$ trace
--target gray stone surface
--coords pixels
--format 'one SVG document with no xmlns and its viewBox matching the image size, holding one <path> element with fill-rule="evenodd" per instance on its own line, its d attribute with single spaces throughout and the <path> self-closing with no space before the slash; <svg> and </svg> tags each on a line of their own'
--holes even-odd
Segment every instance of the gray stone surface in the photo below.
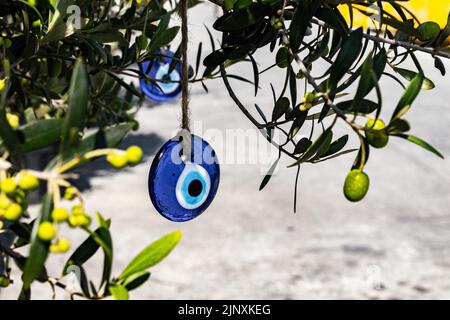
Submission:
<svg viewBox="0 0 450 320">
<path fill-rule="evenodd" d="M 304 166 L 301 174 L 297 213 L 293 214 L 293 192 L 295 169 L 284 168 L 291 162 L 284 158 L 279 172 L 262 192 L 257 191 L 261 180 L 261 164 L 223 164 L 220 189 L 214 202 L 205 214 L 192 222 L 178 224 L 166 221 L 155 212 L 147 196 L 147 173 L 156 150 L 176 130 L 179 120 L 178 101 L 159 106 L 144 106 L 138 115 L 142 128 L 127 140 L 125 144 L 140 144 L 147 155 L 142 165 L 115 173 L 100 160 L 83 171 L 87 176 L 93 167 L 102 169 L 88 179 L 92 190 L 86 192 L 86 204 L 90 212 L 99 211 L 112 218 L 112 231 L 115 246 L 114 273 L 118 273 L 140 249 L 163 234 L 179 229 L 183 230 L 184 236 L 180 244 L 169 257 L 153 269 L 151 281 L 131 294 L 132 299 L 365 299 L 450 298 L 450 168 L 448 159 L 442 160 L 412 144 L 393 139 L 386 149 L 374 151 L 366 170 L 371 178 L 371 189 L 366 199 L 358 204 L 348 203 L 342 194 L 342 184 L 354 158 L 353 154 L 323 164 Z M 437 85 L 435 90 L 423 92 L 408 115 L 414 133 L 430 142 L 450 158 L 449 128 L 450 114 L 449 110 L 450 88 L 448 78 L 442 78 L 433 68 L 431 59 L 423 57 L 427 74 Z M 200 121 L 204 129 L 219 129 L 221 133 L 230 128 L 254 129 L 229 98 L 220 79 L 207 83 L 211 93 L 205 94 L 200 85 L 193 86 L 191 103 L 193 119 Z M 208 41 L 201 23 L 212 21 L 213 11 L 210 7 L 199 7 L 191 12 L 191 37 L 194 44 L 200 40 Z M 266 111 L 272 100 L 268 80 L 280 87 L 283 77 L 280 73 L 270 72 L 264 78 L 265 83 L 257 100 Z M 401 90 L 391 80 L 384 80 L 386 116 L 393 111 Z M 240 84 L 238 92 L 251 107 L 253 100 L 253 87 Z M 50 297 L 48 287 L 38 284 L 34 288 L 33 298 L 42 299 Z M 52 256 L 50 266 L 53 272 L 60 270 L 67 256 Z M 100 256 L 87 265 L 88 274 L 99 277 Z M 15 298 L 19 289 L 17 285 L 13 289 L 1 292 L 0 299 Z M 262 67 L 271 64 L 273 57 L 262 53 L 257 57 Z M 259 153 L 258 145 L 248 145 L 247 156 Z M 81 241 L 79 234 L 63 229 L 75 241 Z M 252 69 L 239 69 L 250 77 Z M 353 137 L 352 146 L 358 143 Z M 68 298 L 60 293 L 59 298 Z"/>
</svg>

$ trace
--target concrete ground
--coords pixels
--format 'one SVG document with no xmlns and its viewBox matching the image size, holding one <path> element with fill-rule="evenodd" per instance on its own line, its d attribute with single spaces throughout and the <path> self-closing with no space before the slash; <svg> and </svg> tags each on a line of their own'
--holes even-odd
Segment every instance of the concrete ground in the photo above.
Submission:
<svg viewBox="0 0 450 320">
<path fill-rule="evenodd" d="M 165 233 L 179 229 L 185 232 L 182 241 L 166 260 L 152 269 L 152 279 L 142 287 L 131 293 L 131 299 L 405 299 L 450 298 L 450 174 L 449 111 L 450 87 L 448 78 L 443 78 L 433 68 L 433 61 L 427 57 L 422 57 L 427 75 L 435 81 L 436 89 L 422 93 L 407 116 L 415 134 L 423 138 L 443 152 L 447 159 L 442 160 L 412 144 L 393 138 L 386 149 L 374 151 L 366 170 L 371 179 L 371 189 L 365 200 L 357 204 L 349 203 L 342 194 L 342 185 L 355 154 L 316 165 L 304 166 L 301 172 L 297 214 L 293 214 L 293 193 L 295 170 L 286 168 L 291 160 L 283 158 L 279 172 L 262 192 L 257 191 L 267 164 L 267 157 L 263 157 L 265 144 L 247 143 L 244 153 L 235 146 L 222 147 L 219 139 L 210 140 L 223 162 L 219 192 L 209 209 L 198 219 L 182 224 L 169 222 L 157 214 L 147 195 L 147 174 L 155 153 L 161 144 L 171 137 L 179 122 L 178 100 L 156 107 L 144 106 L 139 114 L 140 130 L 129 137 L 123 145 L 137 144 L 143 147 L 147 157 L 141 165 L 118 172 L 111 171 L 101 160 L 82 170 L 91 187 L 85 194 L 88 212 L 97 211 L 112 218 L 112 231 L 114 242 L 114 274 L 118 274 L 139 250 Z M 216 136 L 237 133 L 229 129 L 255 130 L 228 96 L 221 80 L 208 82 L 209 94 L 205 94 L 200 85 L 193 86 L 191 94 L 192 117 L 205 133 Z M 208 42 L 202 23 L 211 24 L 214 13 L 212 7 L 198 7 L 190 13 L 192 49 L 199 40 Z M 272 72 L 263 79 L 264 83 L 257 101 L 270 114 L 271 93 L 267 82 L 272 81 L 279 91 L 282 75 Z M 384 80 L 385 118 L 389 116 L 399 98 L 400 90 L 391 80 Z M 238 93 L 251 107 L 254 102 L 252 86 L 240 84 Z M 38 283 L 34 287 L 33 299 L 45 299 L 50 297 L 48 288 Z M 98 277 L 102 259 L 100 255 L 86 266 L 89 274 Z M 68 255 L 51 257 L 50 270 L 57 274 Z M 16 298 L 19 288 L 17 284 L 13 289 L 0 292 L 0 299 Z M 274 57 L 263 53 L 256 57 L 262 68 L 272 63 Z M 80 235 L 67 230 L 74 241 L 82 241 Z M 237 149 L 241 163 L 232 163 Z M 252 69 L 239 69 L 250 77 Z M 257 154 L 260 163 L 249 163 Z M 245 139 L 241 131 L 238 141 Z M 91 176 L 94 168 L 101 169 Z M 358 142 L 352 137 L 352 146 Z M 196 49 L 190 53 L 195 58 Z M 61 292 L 58 297 L 67 298 Z"/>
</svg>

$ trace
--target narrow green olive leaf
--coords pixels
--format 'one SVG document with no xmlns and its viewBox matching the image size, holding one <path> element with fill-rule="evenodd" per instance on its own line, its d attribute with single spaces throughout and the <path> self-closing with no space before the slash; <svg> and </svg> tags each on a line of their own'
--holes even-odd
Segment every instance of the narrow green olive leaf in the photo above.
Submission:
<svg viewBox="0 0 450 320">
<path fill-rule="evenodd" d="M 301 154 L 303 153 L 311 146 L 312 142 L 312 141 L 305 137 L 305 138 L 300 139 L 298 143 L 296 145 L 294 152 L 294 154 Z"/>
<path fill-rule="evenodd" d="M 373 70 L 375 73 L 377 81 L 381 78 L 386 67 L 388 58 L 387 55 L 386 50 L 383 48 L 374 56 L 373 61 Z"/>
<path fill-rule="evenodd" d="M 255 95 L 256 96 L 258 92 L 259 86 L 259 73 L 257 64 L 255 60 L 252 55 L 249 54 L 249 57 L 252 63 L 252 65 L 254 76 Z"/>
<path fill-rule="evenodd" d="M 200 42 L 198 46 L 197 54 L 196 58 L 195 71 L 195 75 L 197 75 L 199 70 L 202 53 L 202 50 L 203 42 Z"/>
<path fill-rule="evenodd" d="M 143 271 L 134 274 L 126 279 L 123 283 L 123 284 L 128 291 L 134 290 L 146 282 L 150 277 L 151 273 L 147 271 Z"/>
<path fill-rule="evenodd" d="M 125 82 L 124 80 L 112 72 L 108 71 L 105 71 L 109 76 L 115 80 L 118 84 L 137 97 L 139 98 L 143 95 L 138 91 L 137 91 L 135 87 L 130 83 Z M 157 82 L 153 82 L 151 83 L 155 83 Z"/>
<path fill-rule="evenodd" d="M 404 78 L 409 81 L 411 81 L 416 77 L 418 73 L 413 71 L 401 68 L 395 67 L 394 70 L 398 73 Z M 422 85 L 422 89 L 425 90 L 430 90 L 434 88 L 435 88 L 435 84 L 430 79 L 426 78 L 425 77 Z"/>
<path fill-rule="evenodd" d="M 320 158 L 325 154 L 327 153 L 330 148 L 332 142 L 333 136 L 333 134 L 331 130 L 330 129 L 330 133 L 326 135 L 324 140 L 322 144 L 318 150 L 316 154 L 312 159 L 313 160 L 319 159 Z"/>
<path fill-rule="evenodd" d="M 288 49 L 284 47 L 280 47 L 278 50 L 275 59 L 276 57 L 276 63 L 278 67 L 282 68 L 286 68 L 291 63 L 293 59 L 290 55 Z"/>
<path fill-rule="evenodd" d="M 121 46 L 127 45 L 129 44 L 128 42 L 121 32 L 117 31 L 108 31 L 104 32 L 97 32 L 87 33 L 85 36 L 89 39 L 95 41 L 99 43 L 117 43 Z"/>
<path fill-rule="evenodd" d="M 60 150 L 60 154 L 65 154 L 69 149 L 77 146 L 84 129 L 84 125 L 89 101 L 89 78 L 86 67 L 82 59 L 78 58 L 75 64 L 71 80 L 69 91 L 69 103 L 62 134 L 62 138 Z"/>
<path fill-rule="evenodd" d="M 305 36 L 308 25 L 311 19 L 314 15 L 321 4 L 321 1 L 311 0 L 302 0 L 304 1 L 299 1 L 293 15 L 289 30 L 290 45 L 293 52 L 297 52 Z"/>
<path fill-rule="evenodd" d="M 290 89 L 291 99 L 292 106 L 295 106 L 297 101 L 297 80 L 296 75 L 292 67 L 293 66 L 289 66 L 289 85 Z"/>
<path fill-rule="evenodd" d="M 18 237 L 26 240 L 29 241 L 31 236 L 32 226 L 31 224 L 20 222 L 15 222 L 8 227 L 9 230 L 15 233 Z"/>
<path fill-rule="evenodd" d="M 19 127 L 15 130 L 18 138 L 20 142 L 22 151 L 27 152 L 33 151 L 47 146 L 51 144 L 59 141 L 61 137 L 63 125 L 63 120 L 59 119 L 46 119 L 44 120 L 39 120 L 31 122 Z"/>
<path fill-rule="evenodd" d="M 118 284 L 110 284 L 109 287 L 109 291 L 115 300 L 128 300 L 129 296 L 128 290 L 123 286 Z"/>
<path fill-rule="evenodd" d="M 78 272 L 79 270 L 79 280 L 81 289 L 85 297 L 90 297 L 89 284 L 91 285 L 92 292 L 96 295 L 97 295 L 97 291 L 94 286 L 93 287 L 91 280 L 89 283 L 85 269 L 84 270 L 83 266 L 76 266 L 78 267 L 72 271 L 76 271 L 75 270 Z"/>
<path fill-rule="evenodd" d="M 307 119 L 308 111 L 297 111 L 295 110 L 290 113 L 296 113 L 296 116 L 289 131 L 288 138 L 289 140 L 293 139 L 302 127 Z"/>
<path fill-rule="evenodd" d="M 309 160 L 310 159 L 316 154 L 318 150 L 320 150 L 327 141 L 329 141 L 329 136 L 333 134 L 331 128 L 327 128 L 313 143 L 297 160 L 297 161 L 287 167 L 293 167 L 298 165 Z"/>
<path fill-rule="evenodd" d="M 406 120 L 397 118 L 390 122 L 388 126 L 387 126 L 385 130 L 389 134 L 397 133 L 406 132 L 410 130 L 410 126 L 408 122 Z"/>
<path fill-rule="evenodd" d="M 140 252 L 128 265 L 118 277 L 119 280 L 123 280 L 136 273 L 141 272 L 157 264 L 167 256 L 178 243 L 182 236 L 182 231 L 176 231 L 169 234 L 154 242 Z"/>
<path fill-rule="evenodd" d="M 359 111 L 358 109 L 362 101 L 369 92 L 370 88 L 373 88 L 373 76 L 372 78 L 373 65 L 372 52 L 366 59 L 362 66 L 361 71 L 360 78 L 357 90 L 354 98 L 352 101 L 352 105 L 351 109 L 356 113 Z"/>
<path fill-rule="evenodd" d="M 242 9 L 227 13 L 222 16 L 216 20 L 213 26 L 216 30 L 225 32 L 230 31 L 234 31 L 242 29 L 248 27 L 257 23 L 265 18 L 272 10 L 271 6 L 259 3 L 253 3 L 250 5 Z"/>
<path fill-rule="evenodd" d="M 334 30 L 336 30 L 333 37 L 333 45 L 330 51 L 330 59 L 334 56 L 335 49 L 339 43 L 341 39 L 346 37 L 349 32 L 349 28 L 345 20 L 340 12 L 337 8 L 330 8 L 323 6 L 317 10 L 315 15 L 318 19 L 325 22 L 329 25 L 333 27 Z"/>
<path fill-rule="evenodd" d="M 396 118 L 401 118 L 410 108 L 412 104 L 420 92 L 424 81 L 424 77 L 423 73 L 418 73 L 411 81 L 408 86 L 400 100 L 392 116 L 392 120 Z"/>
<path fill-rule="evenodd" d="M 402 134 L 398 133 L 396 134 L 392 134 L 392 136 L 400 137 L 401 138 L 409 141 L 420 146 L 425 149 L 433 153 L 439 157 L 443 159 L 444 159 L 444 156 L 436 149 L 428 143 L 425 141 L 419 138 L 412 135 Z"/>
<path fill-rule="evenodd" d="M 66 274 L 68 268 L 72 265 L 82 266 L 86 262 L 97 252 L 100 246 L 94 239 L 94 238 L 91 234 L 73 253 L 69 258 L 66 263 L 63 269 L 63 275 Z M 93 232 L 98 235 L 100 234 L 99 228 Z"/>
<path fill-rule="evenodd" d="M 150 43 L 149 47 L 149 51 L 153 51 L 158 49 L 159 48 L 168 44 L 175 38 L 180 28 L 181 27 L 175 26 L 163 31 L 159 31 L 155 34 Z"/>
<path fill-rule="evenodd" d="M 103 269 L 100 287 L 104 284 L 108 284 L 110 279 L 112 267 L 113 257 L 113 246 L 111 236 L 109 229 L 102 227 L 100 227 L 96 233 L 91 233 L 91 235 L 94 240 L 102 249 L 104 254 Z"/>
<path fill-rule="evenodd" d="M 22 153 L 18 139 L 14 131 L 9 124 L 7 120 L 6 113 L 6 105 L 8 93 L 10 82 L 8 78 L 10 71 L 10 64 L 8 59 L 4 58 L 1 62 L 5 79 L 4 88 L 0 92 L 0 137 L 4 146 L 15 156 L 20 156 Z"/>
<path fill-rule="evenodd" d="M 222 48 L 212 52 L 207 56 L 205 58 L 203 61 L 203 65 L 206 67 L 210 67 L 210 68 L 218 66 L 222 64 L 227 60 L 229 55 L 233 50 L 232 48 Z"/>
<path fill-rule="evenodd" d="M 378 108 L 378 104 L 370 100 L 364 99 L 360 103 L 357 107 L 356 105 L 357 108 L 361 114 L 369 114 L 373 112 Z M 340 102 L 335 106 L 341 110 L 346 113 L 350 113 L 355 111 L 356 110 L 352 109 L 353 104 L 353 100 L 349 100 L 347 101 Z"/>
<path fill-rule="evenodd" d="M 440 71 L 442 76 L 445 76 L 446 74 L 446 69 L 444 64 L 442 60 L 438 57 L 434 57 L 435 63 L 435 68 L 439 70 Z"/>
<path fill-rule="evenodd" d="M 255 108 L 261 117 L 265 124 L 266 123 L 268 122 L 266 117 L 264 113 L 261 109 L 257 104 L 255 104 Z"/>
<path fill-rule="evenodd" d="M 36 279 L 44 268 L 44 264 L 47 258 L 48 254 L 49 243 L 43 241 L 39 239 L 38 234 L 38 229 L 41 223 L 46 221 L 50 221 L 51 217 L 51 213 L 53 205 L 51 196 L 48 194 L 46 194 L 43 199 L 40 213 L 33 226 L 33 229 L 31 235 L 31 243 L 28 257 L 25 264 L 22 277 L 23 284 L 23 288 L 26 290 L 30 288 L 31 283 Z"/>
<path fill-rule="evenodd" d="M 276 103 L 273 110 L 272 115 L 272 121 L 276 121 L 288 111 L 290 104 L 290 103 L 289 99 L 285 97 L 281 97 Z"/>
<path fill-rule="evenodd" d="M 328 86 L 332 91 L 337 87 L 338 83 L 345 75 L 349 70 L 353 64 L 357 59 L 361 51 L 363 42 L 362 40 L 363 34 L 363 28 L 359 28 L 352 32 L 348 38 L 343 44 L 341 49 L 335 61 L 330 69 L 330 77 L 328 81 Z"/>
<path fill-rule="evenodd" d="M 326 152 L 320 155 L 320 158 L 323 158 L 331 156 L 339 152 L 344 148 L 348 141 L 349 137 L 348 135 L 345 135 L 343 136 L 332 143 Z"/>
<path fill-rule="evenodd" d="M 264 189 L 264 188 L 268 183 L 273 175 L 278 165 L 280 158 L 278 158 L 272 165 L 265 177 L 263 179 L 259 188 L 260 191 Z"/>
<path fill-rule="evenodd" d="M 68 150 L 63 160 L 66 161 L 71 159 L 77 155 L 82 155 L 87 152 L 102 148 L 110 148 L 115 147 L 121 143 L 124 138 L 131 130 L 131 125 L 128 123 L 123 123 L 108 127 L 102 128 L 95 132 L 88 135 L 81 140 L 78 150 Z M 48 169 L 53 167 L 62 157 L 58 155 L 49 162 L 46 168 Z"/>
</svg>

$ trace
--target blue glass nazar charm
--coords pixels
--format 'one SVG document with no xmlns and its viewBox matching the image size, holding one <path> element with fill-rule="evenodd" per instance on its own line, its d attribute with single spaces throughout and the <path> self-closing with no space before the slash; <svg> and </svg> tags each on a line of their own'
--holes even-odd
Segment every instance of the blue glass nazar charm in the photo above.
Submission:
<svg viewBox="0 0 450 320">
<path fill-rule="evenodd" d="M 143 78 L 140 79 L 140 85 L 142 92 L 154 101 L 163 102 L 176 98 L 180 94 L 181 90 L 180 79 L 181 81 L 181 68 L 180 63 L 175 63 L 173 70 L 170 70 L 170 66 L 172 62 L 173 52 L 169 50 L 160 50 L 161 55 L 154 59 L 145 61 L 140 64 L 143 72 L 153 79 L 155 79 L 157 84 L 147 81 Z"/>
<path fill-rule="evenodd" d="M 180 136 L 170 140 L 163 145 L 156 155 L 150 169 L 148 184 L 150 197 L 154 206 L 160 214 L 171 221 L 180 222 L 188 221 L 197 217 L 206 210 L 214 198 L 218 188 L 220 177 L 220 170 L 218 161 L 215 153 L 211 146 L 203 139 L 189 133 L 191 150 L 186 150 L 186 139 L 183 144 L 183 140 L 187 138 Z"/>
</svg>

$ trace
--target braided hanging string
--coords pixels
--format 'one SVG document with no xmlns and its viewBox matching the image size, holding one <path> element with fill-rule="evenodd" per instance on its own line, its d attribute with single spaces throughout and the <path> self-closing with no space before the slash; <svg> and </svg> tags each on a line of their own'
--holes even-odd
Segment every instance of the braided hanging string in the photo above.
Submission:
<svg viewBox="0 0 450 320">
<path fill-rule="evenodd" d="M 192 137 L 190 131 L 190 123 L 189 100 L 189 78 L 188 74 L 189 70 L 189 66 L 187 57 L 188 41 L 188 0 L 180 0 L 179 9 L 179 15 L 181 18 L 181 57 L 182 72 L 181 77 L 182 94 L 181 107 L 182 116 L 181 123 L 181 129 L 178 135 L 182 138 L 182 145 L 183 161 L 191 161 L 191 155 L 192 148 L 191 141 Z"/>
<path fill-rule="evenodd" d="M 181 34 L 182 38 L 181 43 L 181 53 L 182 73 L 181 78 L 182 94 L 181 107 L 182 115 L 181 128 L 188 131 L 190 130 L 190 122 L 189 115 L 190 117 L 189 106 L 189 86 L 188 77 L 189 68 L 187 56 L 188 42 L 188 0 L 181 0 L 179 7 L 179 14 L 182 20 L 181 27 Z"/>
</svg>

